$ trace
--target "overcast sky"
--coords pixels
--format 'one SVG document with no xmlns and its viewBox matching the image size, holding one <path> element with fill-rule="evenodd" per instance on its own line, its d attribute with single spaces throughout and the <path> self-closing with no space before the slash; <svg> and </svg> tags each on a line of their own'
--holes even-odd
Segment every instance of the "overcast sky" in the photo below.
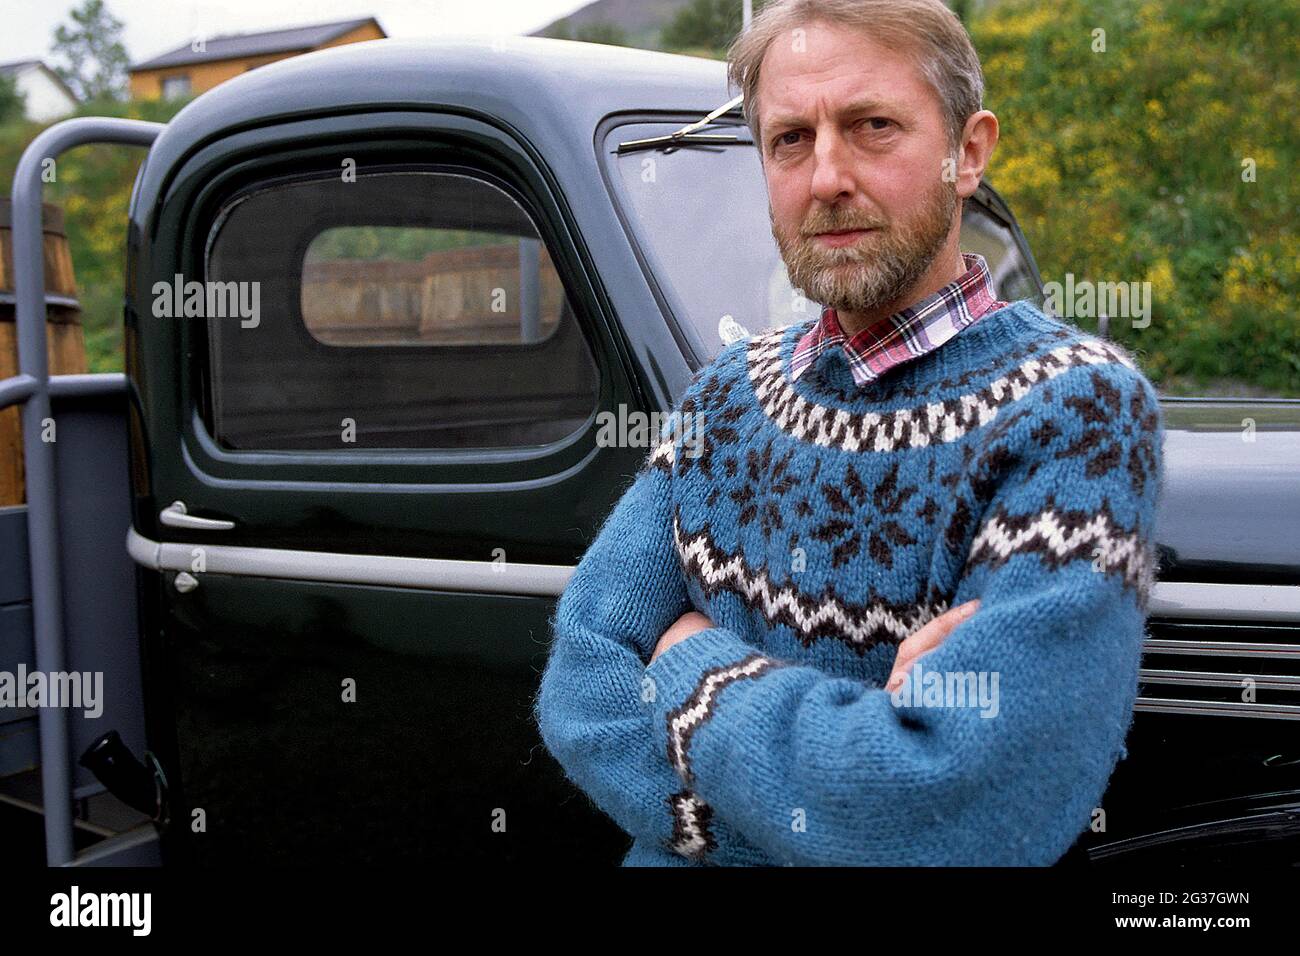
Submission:
<svg viewBox="0 0 1300 956">
<path fill-rule="evenodd" d="M 390 37 L 413 37 L 452 33 L 527 33 L 585 5 L 589 0 L 356 0 L 144 0 L 106 0 L 109 11 L 125 24 L 124 41 L 132 62 L 144 60 L 191 41 L 196 36 L 249 32 L 375 15 Z M 82 0 L 4 0 L 4 29 L 0 31 L 0 62 L 48 57 L 54 30 Z"/>
</svg>

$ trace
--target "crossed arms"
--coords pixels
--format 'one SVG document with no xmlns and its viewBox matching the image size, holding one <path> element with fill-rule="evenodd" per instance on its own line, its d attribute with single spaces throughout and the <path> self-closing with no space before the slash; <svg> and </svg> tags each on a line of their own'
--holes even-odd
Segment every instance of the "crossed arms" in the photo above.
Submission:
<svg viewBox="0 0 1300 956">
<path fill-rule="evenodd" d="M 924 658 L 929 672 L 998 674 L 1001 699 L 994 718 L 974 707 L 902 705 L 883 688 L 771 657 L 727 627 L 704 627 L 654 655 L 665 633 L 692 608 L 672 537 L 671 477 L 662 469 L 644 467 L 606 520 L 556 606 L 553 649 L 539 689 L 535 710 L 544 741 L 573 781 L 625 831 L 692 860 L 721 864 L 1048 865 L 1060 857 L 1084 828 L 1122 751 L 1136 693 L 1160 464 L 1159 424 L 1141 456 L 1134 449 L 1151 437 L 1152 388 L 1141 375 L 1116 365 L 1075 370 L 1056 380 L 1054 401 L 1042 400 L 1001 436 L 1013 462 L 988 500 L 952 604 L 979 597 L 981 607 Z M 1123 394 L 1119 417 L 1103 423 L 1077 412 L 1103 389 Z M 1103 468 L 1097 463 L 1104 439 L 1114 439 Z"/>
</svg>

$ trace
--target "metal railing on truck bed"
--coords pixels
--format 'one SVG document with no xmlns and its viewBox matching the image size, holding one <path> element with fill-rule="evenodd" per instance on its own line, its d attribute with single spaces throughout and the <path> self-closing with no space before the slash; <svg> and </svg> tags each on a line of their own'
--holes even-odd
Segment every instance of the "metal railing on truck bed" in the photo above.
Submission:
<svg viewBox="0 0 1300 956">
<path fill-rule="evenodd" d="M 44 424 L 52 419 L 52 400 L 97 399 L 127 401 L 127 383 L 121 375 L 49 376 L 42 239 L 43 173 L 52 161 L 73 147 L 90 144 L 150 146 L 164 127 L 157 123 L 115 118 L 77 118 L 58 123 L 39 134 L 23 153 L 16 170 L 12 190 L 13 236 L 18 374 L 0 381 L 0 408 L 22 404 L 23 454 L 27 493 L 26 528 L 31 630 L 35 671 L 45 674 L 65 673 L 69 659 L 66 626 L 69 619 L 84 629 L 86 612 L 98 612 L 100 617 L 129 614 L 131 633 L 135 633 L 134 575 L 121 543 L 120 525 L 113 534 L 122 558 L 121 569 L 105 568 L 89 582 L 78 576 L 75 596 L 67 593 L 62 573 L 79 571 L 82 556 L 60 553 L 71 537 L 60 533 L 60 517 L 79 504 L 97 510 L 85 516 L 91 524 L 74 529 L 82 542 L 99 540 L 91 529 L 95 523 L 129 521 L 129 496 L 100 500 L 61 501 L 59 473 L 60 457 L 87 452 L 88 445 L 70 453 L 43 439 Z M 73 804 L 87 789 L 74 786 L 68 709 L 62 707 L 42 706 L 38 710 L 39 757 L 46 860 L 51 866 L 112 860 L 113 848 L 100 845 L 81 854 L 75 852 Z M 102 647 L 101 667 L 120 669 L 129 679 L 132 658 Z M 132 833 L 121 843 L 117 861 L 140 862 L 140 835 Z M 101 459 L 125 454 L 126 434 L 122 428 L 117 448 L 100 447 Z M 125 594 L 113 591 L 117 571 L 132 575 Z M 138 661 L 135 657 L 135 684 L 138 688 Z M 72 475 L 67 482 L 76 486 L 79 476 Z M 103 620 L 90 622 L 92 629 L 103 625 Z"/>
</svg>

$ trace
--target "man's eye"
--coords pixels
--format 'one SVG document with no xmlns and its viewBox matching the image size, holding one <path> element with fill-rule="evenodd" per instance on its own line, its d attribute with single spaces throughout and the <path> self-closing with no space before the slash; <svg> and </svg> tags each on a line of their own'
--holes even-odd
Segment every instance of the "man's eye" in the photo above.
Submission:
<svg viewBox="0 0 1300 956">
<path fill-rule="evenodd" d="M 893 124 L 892 121 L 887 118 L 881 117 L 872 117 L 866 122 L 873 124 L 872 129 L 876 131 L 882 130 Z M 874 125 L 878 123 L 883 125 L 878 126 Z"/>
<path fill-rule="evenodd" d="M 794 145 L 800 135 L 799 131 L 788 131 L 777 136 L 776 141 L 776 146 L 789 145 Z M 796 139 L 788 139 L 793 136 Z"/>
</svg>

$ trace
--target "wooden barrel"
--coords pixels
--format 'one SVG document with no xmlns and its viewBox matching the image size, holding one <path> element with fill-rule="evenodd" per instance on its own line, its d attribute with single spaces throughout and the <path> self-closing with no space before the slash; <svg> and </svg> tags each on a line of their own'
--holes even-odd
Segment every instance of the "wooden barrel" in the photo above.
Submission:
<svg viewBox="0 0 1300 956">
<path fill-rule="evenodd" d="M 44 275 L 46 290 L 47 354 L 51 374 L 74 374 L 88 371 L 73 266 L 61 209 L 53 204 L 44 204 L 42 210 Z M 11 199 L 0 197 L 0 380 L 19 372 L 15 318 L 16 314 Z M 25 503 L 22 440 L 19 406 L 0 409 L 0 507 Z"/>
</svg>

